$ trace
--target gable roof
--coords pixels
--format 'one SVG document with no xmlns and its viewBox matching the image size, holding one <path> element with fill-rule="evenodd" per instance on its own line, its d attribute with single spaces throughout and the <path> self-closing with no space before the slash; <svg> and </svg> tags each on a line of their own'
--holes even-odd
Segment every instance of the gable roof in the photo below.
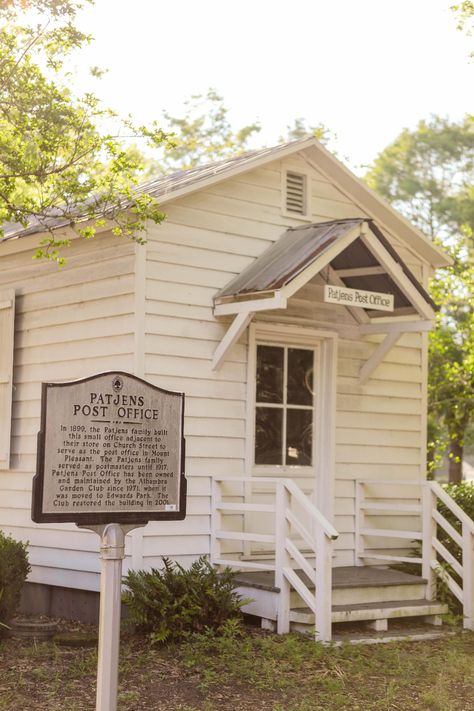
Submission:
<svg viewBox="0 0 474 711">
<path fill-rule="evenodd" d="M 258 167 L 293 154 L 302 152 L 309 165 L 324 173 L 338 184 L 349 198 L 366 211 L 382 226 L 398 235 L 410 246 L 431 264 L 436 267 L 445 266 L 450 263 L 448 256 L 436 245 L 386 202 L 369 188 L 340 162 L 315 138 L 308 137 L 273 147 L 248 152 L 242 155 L 152 179 L 140 185 L 138 190 L 145 191 L 161 203 L 165 203 L 192 192 Z M 4 240 L 43 232 L 46 227 L 55 229 L 69 225 L 71 221 L 64 218 L 52 216 L 45 226 L 35 219 L 26 227 L 12 223 L 4 224 Z"/>
</svg>

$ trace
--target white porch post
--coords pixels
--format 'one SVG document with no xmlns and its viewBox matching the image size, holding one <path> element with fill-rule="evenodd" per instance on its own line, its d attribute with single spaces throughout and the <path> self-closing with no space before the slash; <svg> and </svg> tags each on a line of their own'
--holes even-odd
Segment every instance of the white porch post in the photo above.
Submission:
<svg viewBox="0 0 474 711">
<path fill-rule="evenodd" d="M 437 533 L 437 526 L 431 512 L 437 507 L 437 500 L 435 495 L 430 486 L 430 482 L 425 482 L 422 486 L 422 576 L 428 581 L 427 586 L 427 600 L 434 600 L 436 596 L 436 574 L 432 567 L 431 562 L 436 559 L 436 551 L 432 542 Z"/>
<path fill-rule="evenodd" d="M 337 337 L 334 333 L 334 337 L 324 338 L 321 343 L 321 357 L 319 395 L 317 413 L 321 425 L 319 431 L 320 440 L 317 454 L 315 491 L 316 495 L 315 505 L 331 523 L 333 521 L 334 507 L 334 471 L 335 449 L 335 421 L 336 399 L 337 355 Z"/>
<path fill-rule="evenodd" d="M 364 529 L 365 515 L 364 511 L 362 508 L 364 497 L 364 486 L 362 482 L 358 480 L 354 480 L 355 492 L 354 496 L 355 498 L 355 539 L 354 562 L 354 566 L 361 566 L 365 563 L 363 558 L 364 550 L 364 540 L 363 536 L 360 532 L 363 527 Z"/>
<path fill-rule="evenodd" d="M 315 637 L 316 641 L 320 641 L 327 642 L 331 640 L 332 630 L 332 551 L 333 545 L 332 540 L 328 538 L 322 528 L 318 527 L 316 531 L 315 541 L 316 559 L 316 594 Z"/>
<path fill-rule="evenodd" d="M 463 546 L 462 550 L 463 576 L 464 619 L 463 624 L 464 628 L 470 630 L 474 631 L 474 535 L 471 529 L 463 521 L 462 528 Z"/>
<path fill-rule="evenodd" d="M 277 620 L 277 634 L 287 634 L 290 630 L 290 584 L 283 570 L 292 566 L 289 555 L 287 551 L 286 540 L 290 533 L 288 520 L 286 515 L 286 511 L 289 507 L 290 503 L 289 498 L 289 493 L 285 486 L 283 481 L 277 483 L 276 488 L 275 534 L 276 547 L 275 558 L 275 584 L 280 590 L 278 601 Z"/>
</svg>

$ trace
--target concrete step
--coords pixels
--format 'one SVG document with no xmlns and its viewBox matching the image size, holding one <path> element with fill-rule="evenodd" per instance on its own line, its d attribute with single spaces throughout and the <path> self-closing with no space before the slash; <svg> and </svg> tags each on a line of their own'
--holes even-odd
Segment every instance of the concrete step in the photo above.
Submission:
<svg viewBox="0 0 474 711">
<path fill-rule="evenodd" d="M 423 619 L 431 624 L 436 624 L 435 617 L 439 617 L 448 611 L 447 605 L 433 601 L 414 599 L 416 600 L 394 601 L 384 602 L 375 604 L 333 605 L 332 610 L 332 623 L 338 623 L 398 619 L 411 617 L 424 618 L 430 618 L 429 620 Z M 309 608 L 299 608 L 290 610 L 290 621 L 301 624 L 314 626 L 314 615 Z"/>
<path fill-rule="evenodd" d="M 458 629 L 433 626 L 419 623 L 416 618 L 412 621 L 408 619 L 404 625 L 399 627 L 391 626 L 387 632 L 376 632 L 365 629 L 360 629 L 356 630 L 351 627 L 334 633 L 331 642 L 331 646 L 340 646 L 349 644 L 354 645 L 364 645 L 383 644 L 397 642 L 416 642 L 448 638 L 460 633 Z"/>
</svg>

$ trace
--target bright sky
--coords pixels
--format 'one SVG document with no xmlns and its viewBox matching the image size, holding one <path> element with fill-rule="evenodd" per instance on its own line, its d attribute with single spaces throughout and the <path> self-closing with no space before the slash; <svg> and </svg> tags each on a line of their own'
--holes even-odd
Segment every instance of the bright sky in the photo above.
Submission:
<svg viewBox="0 0 474 711">
<path fill-rule="evenodd" d="M 82 14 L 83 27 L 95 37 L 94 45 L 80 55 L 84 65 L 99 65 L 110 70 L 98 84 L 81 76 L 79 88 L 92 88 L 106 103 L 122 113 L 131 113 L 137 121 L 159 119 L 163 108 L 178 115 L 185 98 L 214 86 L 224 97 L 235 129 L 258 119 L 263 126 L 255 145 L 273 145 L 295 117 L 304 117 L 311 124 L 323 123 L 336 133 L 338 154 L 348 157 L 353 168 L 370 162 L 405 127 L 414 127 L 419 120 L 435 113 L 457 120 L 472 110 L 474 63 L 467 58 L 474 41 L 456 30 L 456 20 L 449 8 L 454 0 L 291 0 L 98 0 Z"/>
</svg>

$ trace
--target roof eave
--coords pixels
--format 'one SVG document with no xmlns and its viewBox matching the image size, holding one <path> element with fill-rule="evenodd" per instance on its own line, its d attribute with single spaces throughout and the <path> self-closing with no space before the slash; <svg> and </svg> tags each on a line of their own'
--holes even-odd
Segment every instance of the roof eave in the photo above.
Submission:
<svg viewBox="0 0 474 711">
<path fill-rule="evenodd" d="M 239 163 L 231 166 L 224 172 L 217 172 L 204 178 L 199 179 L 192 183 L 164 193 L 157 193 L 156 197 L 159 201 L 160 205 L 172 201 L 190 193 L 207 187 L 240 174 L 257 168 L 268 163 L 285 157 L 306 149 L 318 143 L 316 139 L 311 137 L 306 139 L 302 139 L 278 146 L 263 155 L 256 153 L 255 157 L 250 156 L 244 164 Z"/>
</svg>

